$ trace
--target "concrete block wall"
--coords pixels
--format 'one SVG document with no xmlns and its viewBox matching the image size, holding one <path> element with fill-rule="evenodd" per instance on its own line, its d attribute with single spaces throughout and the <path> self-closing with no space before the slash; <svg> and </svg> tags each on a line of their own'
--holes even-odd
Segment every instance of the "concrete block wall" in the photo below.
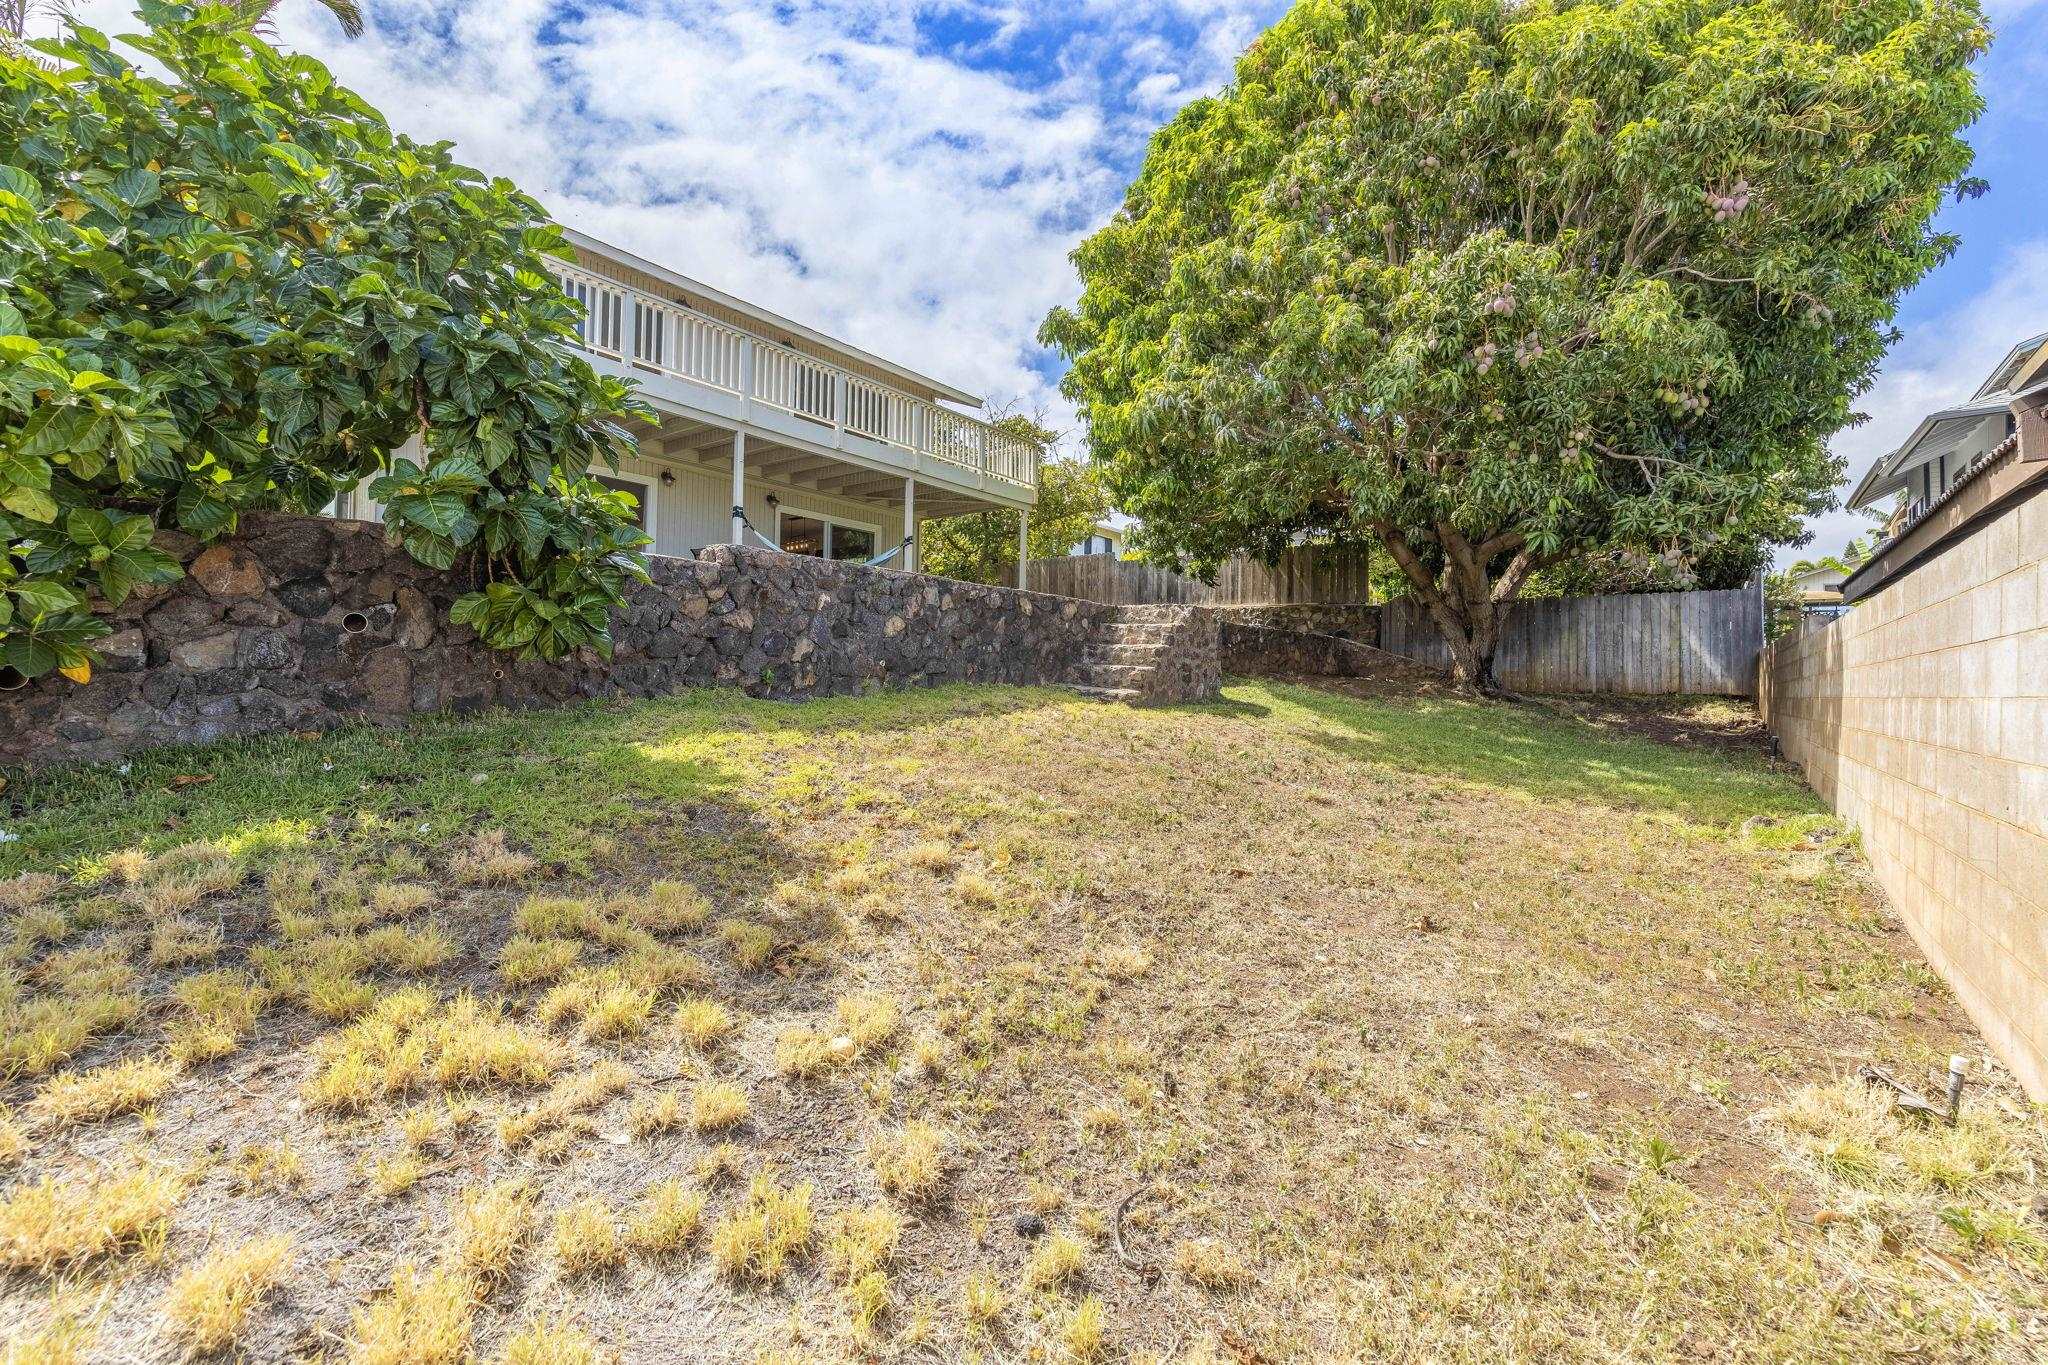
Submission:
<svg viewBox="0 0 2048 1365">
<path fill-rule="evenodd" d="M 1766 651 L 1759 668 L 1760 699 L 1770 728 L 1819 794 L 1860 829 L 1871 864 L 1914 936 L 2035 1099 L 2048 1099 L 2048 495 L 2022 503 L 1823 629 L 1783 639 Z"/>
</svg>

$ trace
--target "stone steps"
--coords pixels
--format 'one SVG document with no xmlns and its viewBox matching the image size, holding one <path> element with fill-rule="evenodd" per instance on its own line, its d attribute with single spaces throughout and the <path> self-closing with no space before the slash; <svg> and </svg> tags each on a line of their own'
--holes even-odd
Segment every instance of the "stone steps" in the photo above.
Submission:
<svg viewBox="0 0 2048 1365">
<path fill-rule="evenodd" d="M 1104 627 L 1097 639 L 1101 643 L 1143 645 L 1163 647 L 1170 643 L 1172 626 L 1163 624 L 1141 623 L 1131 624 L 1113 623 Z"/>
<path fill-rule="evenodd" d="M 1133 689 L 1107 688 L 1097 687 L 1084 684 L 1066 684 L 1068 689 L 1085 699 L 1102 702 L 1118 702 L 1128 704 L 1137 704 L 1143 700 L 1143 694 Z"/>
<path fill-rule="evenodd" d="M 1181 605 L 1119 606 L 1095 628 L 1074 669 L 1068 685 L 1089 699 L 1137 704 L 1185 699 L 1189 639 L 1199 640 L 1205 627 L 1213 636 L 1214 626 L 1194 608 Z"/>
<path fill-rule="evenodd" d="M 1117 689 L 1142 688 L 1158 673 L 1154 664 L 1111 664 L 1097 663 L 1081 665 L 1079 681 L 1086 685 L 1102 688 Z"/>
<path fill-rule="evenodd" d="M 1105 664 L 1139 664 L 1155 662 L 1166 647 L 1162 645 L 1119 643 L 1091 645 L 1082 656 L 1082 665 Z"/>
</svg>

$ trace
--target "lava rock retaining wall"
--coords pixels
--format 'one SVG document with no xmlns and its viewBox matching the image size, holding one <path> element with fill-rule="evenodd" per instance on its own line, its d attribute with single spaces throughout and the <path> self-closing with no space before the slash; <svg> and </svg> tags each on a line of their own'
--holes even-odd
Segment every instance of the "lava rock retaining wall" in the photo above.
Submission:
<svg viewBox="0 0 2048 1365">
<path fill-rule="evenodd" d="M 1353 677 L 1366 675 L 1375 650 L 1334 635 L 1248 624 L 1225 617 L 1220 627 L 1220 653 L 1223 672 L 1238 676 L 1308 676 Z"/>
<path fill-rule="evenodd" d="M 242 535 L 209 548 L 168 532 L 157 543 L 188 566 L 187 577 L 167 587 L 139 591 L 109 616 L 116 631 L 97 646 L 106 659 L 87 686 L 50 675 L 0 695 L 0 767 L 106 760 L 160 745 L 494 706 L 530 708 L 600 697 L 650 697 L 702 685 L 736 685 L 757 696 L 785 699 L 856 692 L 872 687 L 964 682 L 1038 684 L 1068 681 L 1090 639 L 1114 614 L 1113 606 L 747 548 L 711 547 L 693 558 L 655 558 L 651 584 L 635 586 L 614 619 L 615 657 L 523 662 L 485 647 L 446 617 L 468 580 L 416 564 L 373 524 L 268 514 L 247 519 Z"/>
<path fill-rule="evenodd" d="M 1233 625 L 1249 626 L 1287 632 L 1304 632 L 1322 636 L 1331 636 L 1368 646 L 1378 646 L 1380 631 L 1380 608 L 1376 605 L 1337 603 L 1300 603 L 1263 605 L 1219 605 L 1211 607 L 1226 628 Z"/>
</svg>

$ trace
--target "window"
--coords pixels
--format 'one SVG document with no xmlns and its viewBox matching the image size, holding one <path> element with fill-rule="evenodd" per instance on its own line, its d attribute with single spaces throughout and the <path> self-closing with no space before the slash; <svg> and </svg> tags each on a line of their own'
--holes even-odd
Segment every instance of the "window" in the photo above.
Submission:
<svg viewBox="0 0 2048 1365">
<path fill-rule="evenodd" d="M 847 526 L 834 525 L 832 529 L 831 558 L 838 560 L 849 560 L 863 562 L 874 557 L 876 535 L 872 530 Z"/>
<path fill-rule="evenodd" d="M 826 557 L 825 522 L 817 518 L 785 514 L 781 517 L 779 541 L 785 552 L 816 557 Z"/>
<path fill-rule="evenodd" d="M 846 561 L 863 562 L 875 556 L 878 533 L 877 528 L 785 508 L 779 512 L 779 543 L 785 552 Z"/>
<path fill-rule="evenodd" d="M 611 490 L 628 494 L 635 499 L 636 505 L 634 513 L 635 524 L 650 537 L 654 534 L 654 510 L 656 481 L 652 477 L 623 473 L 615 475 L 609 472 L 599 473 L 593 471 L 593 476 L 598 483 Z"/>
</svg>

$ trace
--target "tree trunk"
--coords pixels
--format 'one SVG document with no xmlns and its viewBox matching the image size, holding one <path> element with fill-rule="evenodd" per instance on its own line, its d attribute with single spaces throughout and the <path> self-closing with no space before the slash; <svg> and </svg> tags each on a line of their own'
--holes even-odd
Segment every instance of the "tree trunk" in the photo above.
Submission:
<svg viewBox="0 0 2048 1365">
<path fill-rule="evenodd" d="M 1494 675 L 1493 666 L 1508 606 L 1542 561 L 1524 545 L 1520 533 L 1504 533 L 1476 545 L 1448 525 L 1440 524 L 1435 531 L 1446 561 L 1441 572 L 1432 575 L 1401 530 L 1382 522 L 1376 528 L 1450 650 L 1452 684 L 1459 690 L 1489 696 L 1508 695 Z M 1501 556 L 1512 556 L 1497 577 L 1488 570 Z"/>
</svg>

